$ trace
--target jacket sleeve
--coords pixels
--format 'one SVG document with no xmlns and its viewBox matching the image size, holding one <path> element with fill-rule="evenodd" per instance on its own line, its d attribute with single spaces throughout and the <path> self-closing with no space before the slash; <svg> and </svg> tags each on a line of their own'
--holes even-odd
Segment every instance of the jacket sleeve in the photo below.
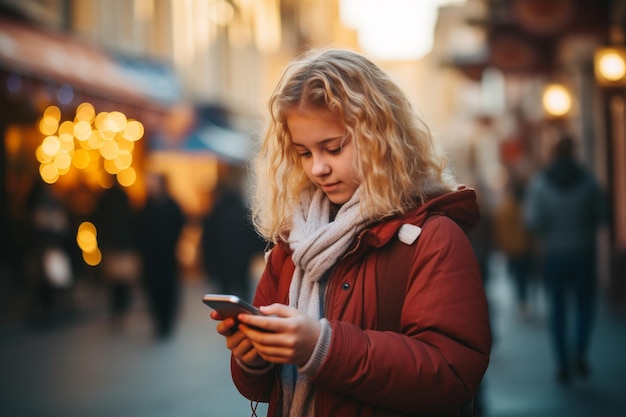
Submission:
<svg viewBox="0 0 626 417">
<path fill-rule="evenodd" d="M 273 368 L 268 372 L 248 372 L 239 365 L 233 355 L 231 355 L 231 373 L 233 381 L 239 392 L 245 397 L 254 401 L 265 402 L 269 402 L 273 387 L 276 380 L 275 371 Z M 257 287 L 253 303 L 256 306 L 268 305 L 280 301 L 278 297 L 279 279 L 287 258 L 287 254 L 283 246 L 278 245 L 274 247 L 269 255 L 267 263 Z"/>
<path fill-rule="evenodd" d="M 339 392 L 370 404 L 402 412 L 426 413 L 447 411 L 471 399 L 477 390 L 488 364 L 491 345 L 491 335 L 487 302 L 479 268 L 471 246 L 463 231 L 449 218 L 440 216 L 428 223 L 418 241 L 412 263 L 408 287 L 401 315 L 402 333 L 362 330 L 357 325 L 333 320 L 330 350 L 318 374 L 312 380 L 330 391 Z"/>
</svg>

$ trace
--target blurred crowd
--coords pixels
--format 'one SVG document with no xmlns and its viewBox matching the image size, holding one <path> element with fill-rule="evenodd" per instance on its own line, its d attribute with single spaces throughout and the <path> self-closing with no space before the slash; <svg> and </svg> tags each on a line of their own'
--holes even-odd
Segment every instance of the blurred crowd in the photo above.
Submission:
<svg viewBox="0 0 626 417">
<path fill-rule="evenodd" d="M 170 339 L 175 333 L 181 307 L 181 292 L 187 278 L 180 262 L 178 249 L 184 229 L 194 220 L 202 232 L 197 243 L 202 278 L 215 292 L 232 293 L 251 300 L 256 278 L 253 271 L 255 259 L 261 258 L 265 244 L 253 230 L 240 179 L 224 177 L 215 187 L 207 215 L 200 219 L 189 219 L 172 195 L 166 174 L 152 173 L 146 176 L 146 200 L 139 208 L 133 207 L 124 188 L 117 184 L 102 193 L 95 208 L 93 218 L 102 252 L 102 263 L 87 268 L 77 252 L 72 231 L 76 221 L 51 186 L 40 182 L 33 187 L 28 199 L 29 229 L 23 239 L 31 243 L 21 259 L 13 260 L 24 279 L 28 295 L 23 306 L 27 323 L 42 328 L 49 328 L 84 313 L 75 293 L 78 286 L 89 283 L 104 300 L 103 308 L 113 333 L 124 333 L 126 319 L 133 308 L 144 307 L 155 340 Z M 605 192 L 591 173 L 579 160 L 574 138 L 564 134 L 554 145 L 547 163 L 531 175 L 523 176 L 511 172 L 501 194 L 496 199 L 483 181 L 471 185 L 477 189 L 482 218 L 478 228 L 469 235 L 483 273 L 484 285 L 488 287 L 493 277 L 492 258 L 500 254 L 506 261 L 506 274 L 514 291 L 518 320 L 529 321 L 541 313 L 535 310 L 537 294 L 545 294 L 548 303 L 546 328 L 552 347 L 555 383 L 568 386 L 576 378 L 588 379 L 592 375 L 594 366 L 589 357 L 598 301 L 602 290 L 598 278 L 596 234 L 607 223 L 609 216 Z M 484 386 L 475 397 L 478 415 L 486 413 Z"/>
<path fill-rule="evenodd" d="M 4 270 L 17 283 L 12 292 L 14 299 L 3 324 L 6 329 L 19 323 L 38 328 L 53 328 L 100 308 L 108 314 L 112 331 L 123 332 L 125 319 L 133 308 L 145 307 L 150 315 L 156 339 L 168 338 L 174 330 L 180 305 L 181 286 L 189 279 L 180 261 L 180 247 L 184 231 L 190 224 L 201 229 L 201 238 L 197 240 L 198 274 L 217 291 L 235 294 L 250 301 L 255 280 L 252 261 L 263 252 L 264 244 L 253 229 L 241 189 L 231 180 L 222 179 L 210 197 L 214 204 L 204 218 L 190 218 L 172 195 L 167 176 L 160 173 L 149 173 L 146 178 L 146 200 L 139 206 L 132 205 L 126 189 L 115 181 L 112 187 L 102 191 L 89 218 L 95 226 L 102 261 L 94 265 L 87 265 L 81 256 L 74 231 L 85 218 L 74 215 L 53 187 L 40 181 L 33 186 L 27 201 L 28 205 L 27 230 L 15 230 L 21 238 L 14 250 L 19 256 L 12 258 Z M 87 297 L 79 293 L 89 292 Z"/>
<path fill-rule="evenodd" d="M 574 376 L 588 378 L 591 372 L 589 356 L 597 299 L 601 290 L 598 272 L 597 236 L 600 229 L 608 225 L 609 217 L 607 196 L 595 177 L 578 159 L 575 139 L 568 135 L 563 135 L 554 144 L 547 164 L 528 178 L 510 175 L 499 202 L 491 207 L 483 197 L 481 206 L 483 218 L 480 226 L 470 237 L 484 273 L 485 286 L 490 282 L 489 258 L 495 251 L 505 256 L 507 272 L 514 290 L 519 318 L 525 320 L 532 318 L 534 302 L 531 298 L 539 289 L 546 294 L 548 302 L 548 330 L 553 349 L 556 382 L 568 385 Z"/>
<path fill-rule="evenodd" d="M 526 177 L 511 172 L 501 195 L 496 199 L 489 195 L 489 189 L 479 181 L 474 185 L 478 192 L 482 217 L 479 227 L 469 235 L 483 272 L 485 286 L 490 285 L 490 259 L 495 252 L 505 256 L 508 274 L 515 292 L 519 318 L 532 318 L 533 295 L 539 287 L 547 292 L 551 307 L 549 329 L 554 345 L 557 380 L 566 384 L 576 373 L 586 377 L 591 371 L 587 356 L 593 325 L 594 310 L 599 289 L 597 273 L 596 232 L 609 221 L 606 196 L 589 170 L 577 161 L 575 140 L 567 135 L 556 142 L 549 162 L 540 170 Z M 139 209 L 133 208 L 123 187 L 116 184 L 100 196 L 94 216 L 102 252 L 102 263 L 87 269 L 77 253 L 71 232 L 73 220 L 52 187 L 40 182 L 34 186 L 28 199 L 30 225 L 26 239 L 32 243 L 21 260 L 16 260 L 17 272 L 25 277 L 28 296 L 23 307 L 29 322 L 38 325 L 50 324 L 68 312 L 79 313 L 74 290 L 78 280 L 88 281 L 106 293 L 106 306 L 113 329 L 122 330 L 125 315 L 136 301 L 138 290 L 153 322 L 155 338 L 169 337 L 175 326 L 181 286 L 185 279 L 178 257 L 178 246 L 184 229 L 189 220 L 170 192 L 166 175 L 154 173 L 146 178 L 146 202 Z M 262 255 L 264 243 L 253 230 L 240 181 L 225 178 L 217 185 L 211 199 L 213 203 L 206 216 L 198 221 L 202 234 L 198 241 L 198 254 L 203 277 L 219 292 L 236 294 L 247 300 L 252 298 L 255 281 L 252 270 L 256 258 Z M 565 341 L 569 339 L 567 325 L 570 313 L 575 315 L 575 347 L 568 347 Z M 575 312 L 567 312 L 572 297 Z"/>
</svg>

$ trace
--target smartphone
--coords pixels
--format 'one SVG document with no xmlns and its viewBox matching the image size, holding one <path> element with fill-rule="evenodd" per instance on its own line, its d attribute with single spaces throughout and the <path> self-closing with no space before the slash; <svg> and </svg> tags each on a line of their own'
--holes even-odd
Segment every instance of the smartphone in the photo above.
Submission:
<svg viewBox="0 0 626 417">
<path fill-rule="evenodd" d="M 208 306 L 214 309 L 224 318 L 229 317 L 236 319 L 238 314 L 242 313 L 258 315 L 262 314 L 258 308 L 241 299 L 240 297 L 234 295 L 222 294 L 205 294 L 203 297 L 203 302 Z"/>
</svg>

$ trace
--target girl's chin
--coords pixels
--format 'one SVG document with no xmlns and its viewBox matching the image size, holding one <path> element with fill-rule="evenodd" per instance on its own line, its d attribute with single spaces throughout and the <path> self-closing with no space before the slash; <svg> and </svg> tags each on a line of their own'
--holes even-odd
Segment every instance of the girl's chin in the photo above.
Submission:
<svg viewBox="0 0 626 417">
<path fill-rule="evenodd" d="M 352 195 L 341 194 L 337 193 L 325 193 L 330 202 L 336 205 L 342 205 L 349 201 L 352 196 Z"/>
</svg>

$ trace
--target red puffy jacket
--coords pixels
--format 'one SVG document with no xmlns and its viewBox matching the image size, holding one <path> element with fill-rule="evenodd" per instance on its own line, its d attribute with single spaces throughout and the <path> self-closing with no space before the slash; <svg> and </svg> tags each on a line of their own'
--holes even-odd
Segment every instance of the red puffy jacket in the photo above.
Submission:
<svg viewBox="0 0 626 417">
<path fill-rule="evenodd" d="M 466 234 L 480 219 L 474 190 L 464 189 L 435 198 L 403 215 L 373 225 L 361 232 L 353 247 L 331 270 L 323 310 L 332 327 L 330 349 L 318 373 L 309 380 L 316 386 L 316 415 L 321 417 L 336 416 L 412 416 L 433 414 L 458 417 L 461 405 L 472 399 L 488 366 L 491 343 L 491 336 L 487 302 L 479 268 Z M 409 267 L 392 269 L 399 262 L 389 262 L 385 280 L 402 270 L 410 270 L 404 300 L 390 300 L 403 304 L 400 317 L 400 332 L 378 330 L 380 296 L 376 286 L 384 280 L 376 279 L 377 263 L 396 237 L 399 227 L 406 223 L 424 226 L 414 248 Z M 258 306 L 277 302 L 288 304 L 288 291 L 294 268 L 287 245 L 278 244 L 272 251 L 258 286 L 254 302 Z M 242 395 L 251 400 L 269 403 L 268 416 L 275 416 L 280 396 L 280 371 L 277 366 L 274 371 L 262 376 L 247 374 L 232 357 L 231 366 L 233 381 Z"/>
</svg>

